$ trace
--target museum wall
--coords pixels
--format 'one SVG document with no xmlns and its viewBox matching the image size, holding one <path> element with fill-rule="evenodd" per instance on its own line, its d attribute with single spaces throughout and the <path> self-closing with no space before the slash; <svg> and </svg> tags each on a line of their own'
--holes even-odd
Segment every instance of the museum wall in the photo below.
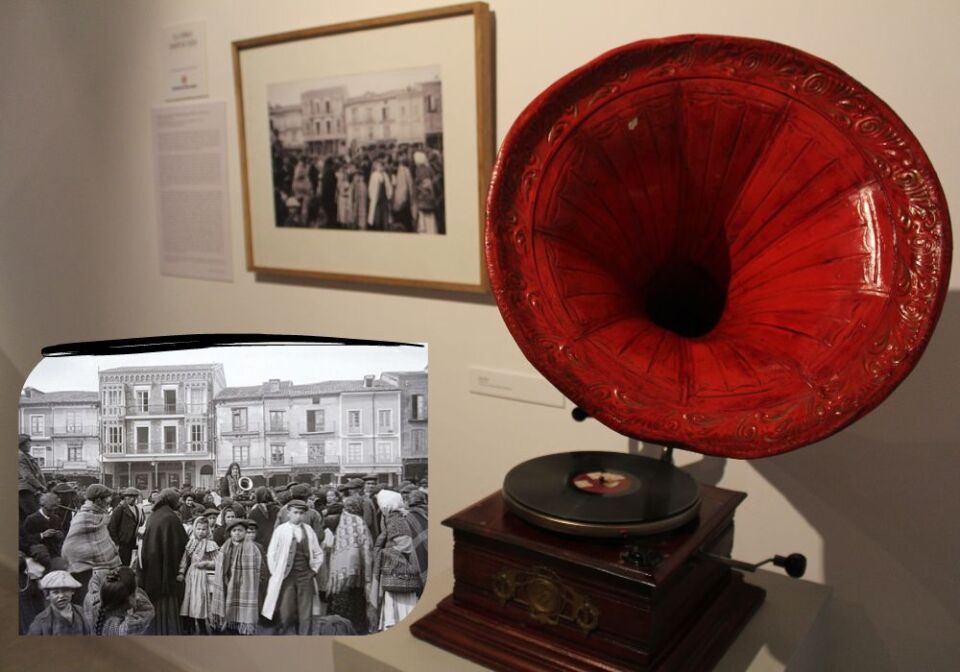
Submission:
<svg viewBox="0 0 960 672">
<path fill-rule="evenodd" d="M 19 389 L 44 345 L 74 341 L 182 333 L 239 331 L 310 334 L 429 343 L 430 405 L 431 573 L 451 567 L 452 537 L 440 520 L 499 488 L 504 471 L 525 458 L 570 449 L 628 450 L 627 440 L 594 422 L 574 423 L 565 409 L 475 395 L 468 391 L 468 366 L 532 373 L 489 297 L 285 279 L 245 271 L 240 174 L 230 43 L 236 39 L 435 6 L 418 0 L 294 1 L 4 1 L 0 7 L 0 258 L 4 276 L 0 293 L 0 435 L 11 438 L 2 484 L 3 575 L 10 578 L 15 562 L 13 438 Z M 738 514 L 735 556 L 749 561 L 798 550 L 810 557 L 809 579 L 832 586 L 828 652 L 834 669 L 905 670 L 953 669 L 960 656 L 960 541 L 955 480 L 960 471 L 958 401 L 960 321 L 960 275 L 954 258 L 952 286 L 938 330 L 914 374 L 868 417 L 830 439 L 786 455 L 755 462 L 680 457 L 704 481 L 750 493 Z M 638 39 L 696 32 L 752 36 L 786 43 L 832 61 L 872 89 L 903 118 L 927 150 L 950 201 L 960 196 L 960 74 L 955 30 L 960 23 L 960 4 L 951 1 L 848 3 L 827 0 L 751 2 L 561 1 L 495 1 L 495 127 L 497 143 L 527 103 L 555 79 L 608 49 Z M 159 28 L 170 23 L 206 19 L 210 100 L 226 100 L 233 282 L 215 282 L 160 276 L 150 121 L 151 107 L 162 103 Z M 315 655 L 327 661 L 329 643 L 286 645 L 281 641 L 234 644 L 210 639 L 199 648 L 186 640 L 143 640 L 153 654 L 200 664 L 207 670 L 234 669 L 240 655 L 254 669 L 275 669 L 278 656 Z M 21 642 L 20 650 L 51 652 L 47 643 Z"/>
</svg>

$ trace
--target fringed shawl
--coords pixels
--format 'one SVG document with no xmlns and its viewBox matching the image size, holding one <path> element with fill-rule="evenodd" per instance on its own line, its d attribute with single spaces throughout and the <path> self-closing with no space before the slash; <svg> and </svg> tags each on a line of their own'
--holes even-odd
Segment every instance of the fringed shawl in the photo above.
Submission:
<svg viewBox="0 0 960 672">
<path fill-rule="evenodd" d="M 223 545 L 216 562 L 209 613 L 209 619 L 212 625 L 221 629 L 234 628 L 241 634 L 255 634 L 258 620 L 258 595 L 261 560 L 261 554 L 253 543 L 245 540 L 237 546 L 229 538 Z"/>
<path fill-rule="evenodd" d="M 116 567 L 121 564 L 116 545 L 109 535 L 108 526 L 110 515 L 105 511 L 89 500 L 84 502 L 79 512 L 74 516 L 60 552 L 68 563 L 68 571 L 76 573 L 91 569 L 104 569 Z"/>
<path fill-rule="evenodd" d="M 333 550 L 331 556 L 327 595 L 333 595 L 358 587 L 368 587 L 372 578 L 372 544 L 367 527 L 363 519 L 345 507 L 342 513 L 336 530 Z"/>
</svg>

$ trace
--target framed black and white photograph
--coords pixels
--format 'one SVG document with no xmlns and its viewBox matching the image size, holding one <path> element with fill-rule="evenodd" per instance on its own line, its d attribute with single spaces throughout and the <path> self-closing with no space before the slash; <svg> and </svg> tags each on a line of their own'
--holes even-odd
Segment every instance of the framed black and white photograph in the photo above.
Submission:
<svg viewBox="0 0 960 672">
<path fill-rule="evenodd" d="M 427 578 L 428 378 L 426 345 L 273 338 L 216 337 L 147 339 L 70 346 L 70 356 L 46 356 L 28 376 L 19 398 L 19 630 L 21 635 L 362 635 L 390 629 L 414 609 Z"/>
<path fill-rule="evenodd" d="M 442 85 L 439 65 L 419 68 L 275 84 L 268 87 L 275 224 L 281 227 L 430 234 L 445 234 Z"/>
<path fill-rule="evenodd" d="M 474 3 L 242 40 L 233 44 L 240 133 L 248 268 L 253 271 L 352 281 L 466 291 L 487 291 L 487 281 L 482 256 L 482 209 L 492 156 L 489 14 L 486 4 Z"/>
</svg>

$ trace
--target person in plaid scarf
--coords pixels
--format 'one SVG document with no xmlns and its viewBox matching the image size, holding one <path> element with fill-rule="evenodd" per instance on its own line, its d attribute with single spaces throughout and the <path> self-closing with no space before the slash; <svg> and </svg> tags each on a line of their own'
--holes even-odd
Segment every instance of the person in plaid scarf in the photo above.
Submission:
<svg viewBox="0 0 960 672">
<path fill-rule="evenodd" d="M 85 501 L 73 518 L 60 553 L 68 565 L 67 570 L 82 584 L 75 597 L 75 601 L 82 602 L 92 575 L 96 572 L 103 573 L 122 564 L 117 547 L 111 538 L 108 529 L 110 517 L 107 507 L 112 496 L 111 490 L 101 484 L 92 484 L 85 491 Z"/>
<path fill-rule="evenodd" d="M 208 613 L 208 623 L 214 629 L 223 631 L 228 634 L 253 635 L 257 633 L 258 613 L 258 594 L 261 566 L 261 554 L 251 541 L 246 541 L 247 519 L 234 519 L 226 525 L 229 537 L 224 543 L 216 560 L 211 596 Z"/>
</svg>

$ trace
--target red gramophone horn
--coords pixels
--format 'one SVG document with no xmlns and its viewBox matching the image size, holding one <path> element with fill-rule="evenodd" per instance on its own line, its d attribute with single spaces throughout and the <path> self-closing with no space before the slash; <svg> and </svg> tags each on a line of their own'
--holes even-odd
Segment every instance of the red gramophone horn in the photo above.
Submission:
<svg viewBox="0 0 960 672">
<path fill-rule="evenodd" d="M 831 64 L 789 47 L 763 41 L 715 36 L 685 36 L 634 43 L 610 52 L 559 80 L 530 104 L 511 129 L 500 149 L 487 204 L 486 254 L 494 295 L 511 333 L 533 365 L 575 403 L 618 432 L 635 438 L 722 456 L 753 458 L 784 452 L 827 437 L 872 410 L 910 373 L 931 337 L 947 291 L 951 248 L 949 215 L 938 179 L 920 144 L 894 112 L 866 88 Z"/>
</svg>

